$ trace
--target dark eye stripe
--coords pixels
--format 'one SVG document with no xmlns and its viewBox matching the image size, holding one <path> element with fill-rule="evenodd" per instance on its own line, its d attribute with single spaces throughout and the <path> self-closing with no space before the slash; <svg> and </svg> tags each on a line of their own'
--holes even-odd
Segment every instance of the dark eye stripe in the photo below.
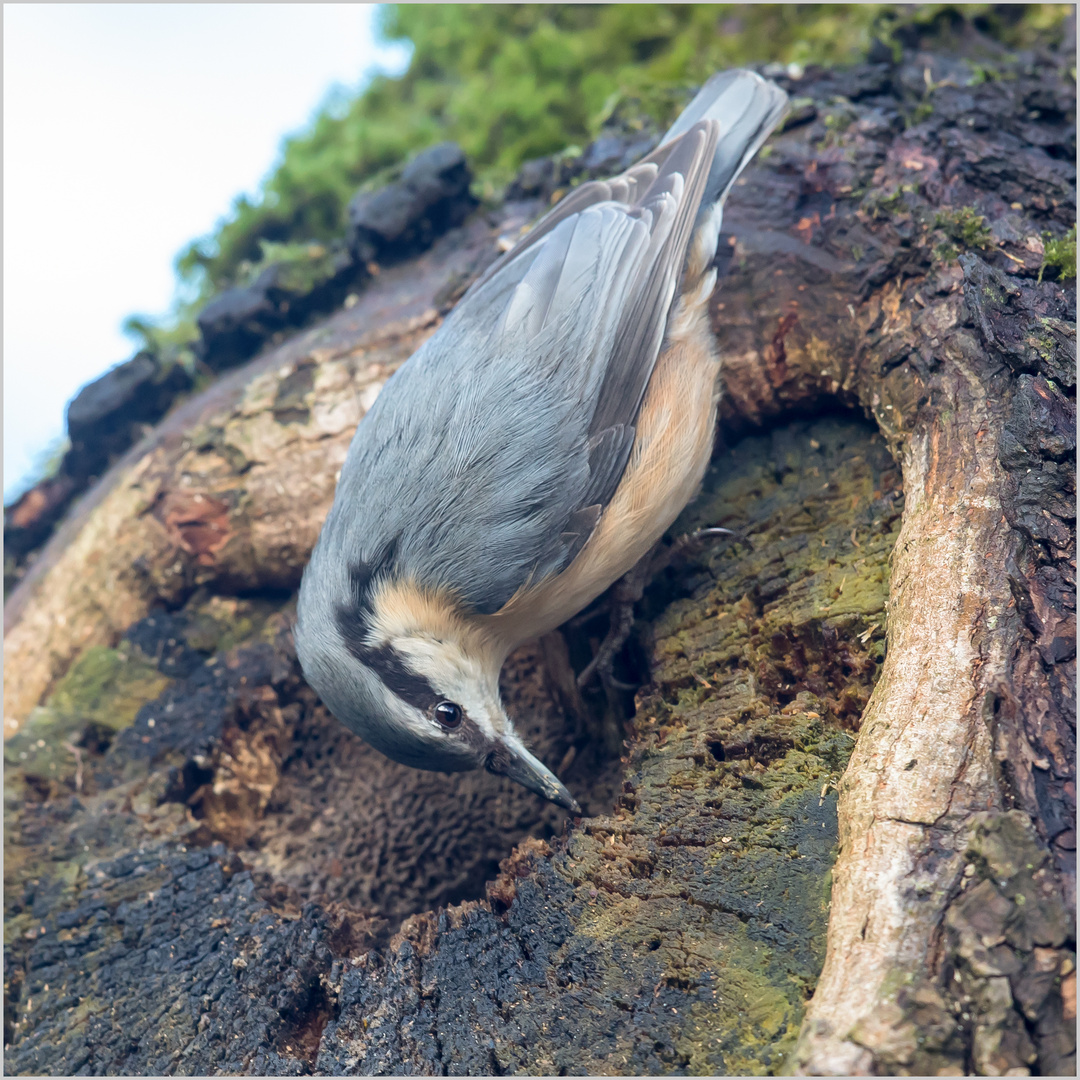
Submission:
<svg viewBox="0 0 1080 1080">
<path fill-rule="evenodd" d="M 429 713 L 443 698 L 423 676 L 418 675 L 411 670 L 392 646 L 385 645 L 375 649 L 367 649 L 361 654 L 356 657 L 373 669 L 392 692 L 422 712 Z"/>
<path fill-rule="evenodd" d="M 443 698 L 426 679 L 412 671 L 392 646 L 386 645 L 371 647 L 367 640 L 372 614 L 372 593 L 379 576 L 390 569 L 396 556 L 397 540 L 396 536 L 368 562 L 359 561 L 350 567 L 350 602 L 336 607 L 335 618 L 338 629 L 350 653 L 377 673 L 388 689 L 422 712 L 429 713 Z"/>
<path fill-rule="evenodd" d="M 388 689 L 422 712 L 428 713 L 444 699 L 425 678 L 412 671 L 393 647 L 385 644 L 374 648 L 367 644 L 366 637 L 368 629 L 365 609 L 358 605 L 339 606 L 335 613 L 336 623 L 346 646 L 352 655 L 376 672 Z"/>
</svg>

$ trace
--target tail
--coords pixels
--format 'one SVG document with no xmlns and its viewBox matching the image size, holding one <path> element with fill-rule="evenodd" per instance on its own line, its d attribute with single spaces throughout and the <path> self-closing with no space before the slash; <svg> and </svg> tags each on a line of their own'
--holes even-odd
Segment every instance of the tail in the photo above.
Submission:
<svg viewBox="0 0 1080 1080">
<path fill-rule="evenodd" d="M 662 139 L 661 146 L 678 137 L 702 120 L 710 120 L 719 124 L 720 132 L 712 165 L 700 206 L 688 259 L 686 276 L 690 283 L 702 277 L 716 254 L 724 202 L 734 182 L 784 116 L 788 107 L 788 95 L 778 86 L 749 70 L 733 70 L 714 74 L 704 85 Z"/>
</svg>

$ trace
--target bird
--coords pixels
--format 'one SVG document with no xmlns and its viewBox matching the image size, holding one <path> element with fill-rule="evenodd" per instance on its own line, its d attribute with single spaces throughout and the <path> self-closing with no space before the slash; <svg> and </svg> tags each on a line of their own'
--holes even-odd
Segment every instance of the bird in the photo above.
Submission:
<svg viewBox="0 0 1080 1080">
<path fill-rule="evenodd" d="M 302 576 L 293 636 L 305 679 L 337 718 L 384 755 L 413 768 L 450 772 L 481 768 L 503 775 L 576 815 L 582 810 L 559 778 L 528 749 L 500 701 L 499 676 L 505 659 L 518 645 L 561 626 L 648 555 L 699 487 L 714 446 L 721 355 L 707 316 L 724 203 L 736 179 L 786 114 L 788 98 L 782 88 L 749 70 L 729 70 L 710 77 L 650 154 L 611 180 L 585 182 L 571 191 L 474 282 L 433 335 L 390 377 L 357 427 L 341 470 L 333 502 Z"/>
</svg>

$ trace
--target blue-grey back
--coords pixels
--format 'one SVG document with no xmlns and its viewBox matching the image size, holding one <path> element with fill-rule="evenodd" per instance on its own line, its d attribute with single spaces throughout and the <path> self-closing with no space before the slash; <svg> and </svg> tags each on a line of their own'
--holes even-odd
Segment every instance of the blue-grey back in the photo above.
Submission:
<svg viewBox="0 0 1080 1080">
<path fill-rule="evenodd" d="M 520 587 L 562 570 L 581 548 L 618 484 L 633 445 L 635 419 L 661 345 L 703 196 L 727 188 L 779 116 L 783 92 L 747 73 L 726 74 L 705 87 L 667 141 L 642 163 L 610 182 L 581 185 L 473 286 L 437 332 L 387 383 L 357 431 L 342 471 L 336 498 L 305 577 L 322 576 L 318 595 L 326 600 L 345 589 L 351 564 L 453 591 L 472 609 L 488 614 L 501 608 Z M 726 99 L 736 112 L 721 123 Z"/>
<path fill-rule="evenodd" d="M 371 559 L 391 549 L 396 573 L 414 576 L 425 585 L 450 587 L 478 611 L 496 611 L 530 576 L 537 580 L 562 568 L 587 537 L 597 515 L 587 515 L 576 530 L 574 515 L 609 498 L 633 441 L 632 425 L 612 426 L 593 443 L 589 433 L 618 332 L 633 304 L 636 273 L 657 228 L 669 228 L 675 205 L 669 197 L 651 214 L 630 216 L 624 207 L 601 203 L 565 220 L 551 235 L 463 300 L 437 333 L 390 379 L 357 431 L 342 472 L 335 504 L 321 540 L 336 558 Z"/>
</svg>

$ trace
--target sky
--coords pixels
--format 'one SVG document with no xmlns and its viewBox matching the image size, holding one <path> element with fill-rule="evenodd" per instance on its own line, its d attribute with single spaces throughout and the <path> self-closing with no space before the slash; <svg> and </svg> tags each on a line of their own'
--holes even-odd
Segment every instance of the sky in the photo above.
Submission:
<svg viewBox="0 0 1080 1080">
<path fill-rule="evenodd" d="M 120 330 L 128 314 L 161 315 L 175 295 L 174 258 L 190 241 L 211 231 L 241 192 L 254 193 L 278 158 L 283 138 L 304 128 L 335 86 L 356 89 L 376 70 L 400 73 L 408 62 L 405 48 L 377 44 L 373 29 L 375 4 L 15 4 L 3 5 L 4 64 L 3 369 L 5 503 L 17 495 L 64 432 L 64 407 L 81 386 L 135 353 L 134 342 Z"/>
</svg>

